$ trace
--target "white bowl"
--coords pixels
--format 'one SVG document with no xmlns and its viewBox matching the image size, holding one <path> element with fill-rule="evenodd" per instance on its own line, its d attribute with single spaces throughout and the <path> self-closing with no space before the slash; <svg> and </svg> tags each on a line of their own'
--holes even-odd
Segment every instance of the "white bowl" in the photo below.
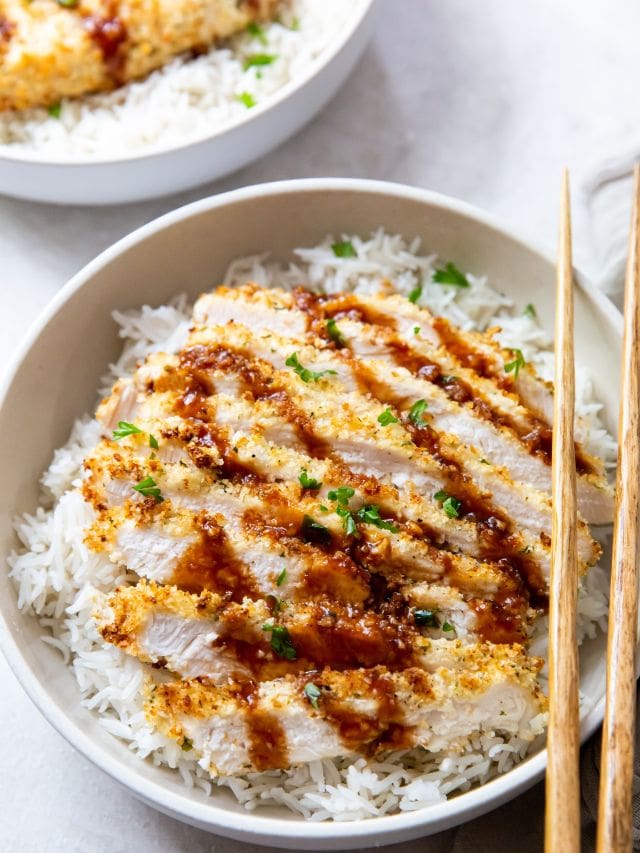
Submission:
<svg viewBox="0 0 640 853">
<path fill-rule="evenodd" d="M 312 179 L 247 188 L 194 203 L 146 225 L 99 256 L 63 288 L 30 333 L 6 379 L 0 401 L 0 446 L 5 449 L 0 497 L 0 552 L 6 555 L 16 544 L 10 518 L 17 512 L 32 511 L 37 504 L 39 475 L 47 467 L 54 449 L 65 442 L 74 418 L 94 408 L 98 378 L 122 346 L 110 317 L 111 310 L 164 302 L 183 290 L 193 296 L 221 281 L 228 263 L 239 256 L 266 251 L 285 261 L 295 246 L 312 245 L 329 233 L 368 233 L 382 224 L 388 231 L 422 237 L 423 246 L 473 272 L 487 274 L 492 284 L 514 298 L 521 307 L 533 300 L 544 324 L 552 330 L 554 263 L 478 211 L 462 203 L 421 190 L 362 180 Z M 394 843 L 443 830 L 490 810 L 532 785 L 543 775 L 547 755 L 540 751 L 505 775 L 448 801 L 422 810 L 353 823 L 309 823 L 277 809 L 247 814 L 226 789 L 216 789 L 211 797 L 185 788 L 179 775 L 140 760 L 100 727 L 95 717 L 81 707 L 75 679 L 56 651 L 41 642 L 36 620 L 17 611 L 15 592 L 5 572 L 0 576 L 0 642 L 12 668 L 41 712 L 75 747 L 141 799 L 168 814 L 210 831 L 245 841 L 295 849 L 337 850 Z M 621 318 L 611 303 L 583 281 L 576 293 L 577 359 L 592 371 L 596 395 L 604 403 L 607 426 L 614 431 L 617 416 Z M 603 719 L 605 641 L 602 636 L 583 645 L 582 687 L 586 700 L 582 736 L 590 734 Z"/>
<path fill-rule="evenodd" d="M 178 146 L 167 146 L 133 155 L 100 160 L 89 158 L 83 161 L 60 161 L 42 156 L 10 152 L 7 146 L 0 148 L 0 193 L 26 199 L 57 204 L 104 205 L 140 201 L 188 189 L 228 174 L 265 155 L 300 129 L 326 104 L 348 77 L 373 33 L 375 0 L 352 0 L 350 15 L 334 43 L 320 54 L 303 75 L 295 78 L 263 102 L 213 133 Z"/>
</svg>

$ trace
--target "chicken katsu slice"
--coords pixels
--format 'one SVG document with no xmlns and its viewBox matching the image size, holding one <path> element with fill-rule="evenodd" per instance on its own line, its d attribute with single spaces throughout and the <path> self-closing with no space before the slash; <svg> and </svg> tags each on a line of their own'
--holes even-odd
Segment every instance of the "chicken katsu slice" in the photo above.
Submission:
<svg viewBox="0 0 640 853">
<path fill-rule="evenodd" d="M 273 333 L 274 323 L 281 337 L 289 336 L 293 341 L 311 340 L 314 345 L 327 346 L 326 318 L 336 314 L 340 319 L 332 328 L 334 337 L 338 336 L 341 350 L 335 354 L 341 379 L 351 387 L 367 390 L 383 402 L 407 408 L 417 399 L 428 399 L 430 420 L 435 428 L 452 434 L 490 460 L 499 460 L 515 481 L 522 481 L 539 490 L 550 492 L 551 432 L 549 426 L 521 405 L 515 395 L 504 390 L 496 382 L 461 366 L 445 349 L 416 333 L 421 327 L 413 325 L 410 334 L 398 333 L 387 325 L 374 325 L 380 314 L 376 297 L 347 295 L 342 299 L 320 298 L 300 289 L 293 294 L 278 290 L 268 291 L 246 286 L 233 289 L 223 287 L 198 299 L 194 313 L 197 322 L 220 323 L 220 316 L 234 323 L 242 323 L 264 340 L 264 333 Z M 579 508 L 589 523 L 611 523 L 613 508 L 612 491 L 607 482 L 601 460 L 588 454 L 580 446 L 576 448 Z M 372 323 L 352 318 L 367 310 Z M 415 308 L 410 304 L 409 319 L 415 323 Z M 400 302 L 404 310 L 406 301 L 398 296 L 393 304 Z M 281 321 L 280 315 L 286 306 L 285 319 Z M 327 369 L 332 357 L 327 353 Z"/>
<path fill-rule="evenodd" d="M 127 4 L 101 0 L 80 0 L 62 3 L 55 0 L 35 0 L 27 4 L 20 0 L 0 0 L 0 110 L 50 106 L 64 98 L 113 89 L 127 82 L 143 77 L 164 65 L 173 57 L 186 51 L 203 49 L 246 28 L 248 23 L 273 16 L 278 4 L 276 0 L 137 0 Z"/>
<path fill-rule="evenodd" d="M 435 316 L 425 307 L 416 305 L 398 293 L 345 293 L 318 295 L 301 288 L 291 292 L 276 288 L 264 288 L 252 283 L 236 287 L 221 286 L 199 298 L 194 307 L 194 323 L 203 325 L 239 322 L 258 330 L 264 330 L 301 340 L 310 332 L 327 340 L 326 319 L 336 319 L 339 324 L 346 319 L 374 327 L 387 343 L 394 339 L 413 346 L 426 357 L 432 358 L 444 375 L 458 375 L 475 390 L 499 413 L 508 417 L 526 432 L 535 428 L 538 417 L 551 426 L 553 418 L 553 385 L 537 376 L 531 365 L 524 365 L 517 371 L 506 372 L 503 366 L 513 360 L 512 351 L 502 349 L 491 333 L 468 332 L 454 327 L 446 319 Z M 584 443 L 588 438 L 589 424 L 576 417 L 576 441 Z"/>
<path fill-rule="evenodd" d="M 159 456 L 163 455 L 165 441 L 170 443 L 175 454 L 175 441 L 182 441 L 190 456 L 179 460 L 178 478 L 174 481 L 170 465 L 153 462 L 150 469 L 136 469 L 137 483 L 149 474 L 156 478 L 164 495 L 182 506 L 212 506 L 212 488 L 221 499 L 229 499 L 218 489 L 234 494 L 226 479 L 240 473 L 243 478 L 274 484 L 281 481 L 299 485 L 302 473 L 323 485 L 314 493 L 319 503 L 311 517 L 316 522 L 326 526 L 326 510 L 333 505 L 328 498 L 329 491 L 347 487 L 354 490 L 354 500 L 379 507 L 383 516 L 410 526 L 413 543 L 403 529 L 381 541 L 383 531 L 367 527 L 366 542 L 370 545 L 369 556 L 383 572 L 390 557 L 400 562 L 401 570 L 416 579 L 434 580 L 445 576 L 446 582 L 485 594 L 499 587 L 504 569 L 478 557 L 484 547 L 477 526 L 462 519 L 450 517 L 430 497 L 426 498 L 409 483 L 399 489 L 370 475 L 356 474 L 343 464 L 334 460 L 310 457 L 305 452 L 274 445 L 263 437 L 285 428 L 270 416 L 267 401 L 251 402 L 242 398 L 218 397 L 218 411 L 214 410 L 210 399 L 198 415 L 206 421 L 183 425 L 180 429 L 160 430 Z M 95 473 L 85 485 L 85 495 L 97 506 L 111 502 L 108 494 L 122 497 L 131 496 L 133 483 L 122 476 L 135 469 L 123 465 L 125 446 L 134 444 L 138 453 L 149 455 L 147 438 L 144 434 L 126 437 L 118 445 L 118 459 L 114 467 L 104 452 L 111 445 L 104 443 L 85 463 Z M 110 428 L 117 422 L 121 399 L 125 400 L 126 410 L 140 426 L 148 423 L 147 408 L 157 414 L 160 408 L 171 409 L 174 399 L 169 392 L 160 393 L 156 388 L 149 394 L 139 391 L 140 400 L 135 411 L 131 409 L 129 387 L 120 385 L 103 403 L 98 414 Z M 519 540 L 514 543 L 515 552 L 529 548 L 525 563 L 531 564 L 537 586 L 543 591 L 548 571 L 548 547 L 538 541 L 529 546 Z M 209 483 L 206 497 L 186 473 L 193 461 L 206 468 L 220 466 L 221 486 Z M 163 365 L 156 359 L 152 373 L 148 363 L 139 371 L 157 386 L 161 377 L 166 381 L 168 364 Z M 440 549 L 444 543 L 469 555 Z M 230 431 L 223 433 L 217 417 Z M 219 459 L 222 455 L 228 460 L 223 465 Z M 163 574 L 161 580 L 171 580 Z"/>
<path fill-rule="evenodd" d="M 195 596 L 177 588 L 139 581 L 135 586 L 119 587 L 95 616 L 104 639 L 147 663 L 162 664 L 183 678 L 206 677 L 219 684 L 230 678 L 251 676 L 254 680 L 266 680 L 288 672 L 306 671 L 329 666 L 336 668 L 384 665 L 396 670 L 412 666 L 429 669 L 435 668 L 430 658 L 433 648 L 437 653 L 437 666 L 442 666 L 442 654 L 430 638 L 507 643 L 521 643 L 525 637 L 523 614 L 496 605 L 492 613 L 495 625 L 483 618 L 482 602 L 466 601 L 452 589 L 438 586 L 413 590 L 413 601 L 428 603 L 431 609 L 407 606 L 401 597 L 402 589 L 378 611 L 324 597 L 315 601 L 295 602 L 273 596 L 268 601 L 245 599 L 239 603 L 206 591 Z"/>
<path fill-rule="evenodd" d="M 318 759 L 356 753 L 375 754 L 393 749 L 420 747 L 433 752 L 445 751 L 454 754 L 463 750 L 473 736 L 486 732 L 516 735 L 531 742 L 540 732 L 547 703 L 538 688 L 536 677 L 542 661 L 528 658 L 515 646 L 492 658 L 481 653 L 462 670 L 438 669 L 431 673 L 414 667 L 395 673 L 383 667 L 345 671 L 326 670 L 275 679 L 247 688 L 215 687 L 198 680 L 155 685 L 149 689 L 145 705 L 147 719 L 161 732 L 193 751 L 202 766 L 215 776 L 283 768 Z"/>
<path fill-rule="evenodd" d="M 468 451 L 472 449 L 485 467 L 470 472 L 479 483 L 491 470 L 485 466 L 488 461 L 505 470 L 510 480 L 550 494 L 551 490 L 550 456 L 546 461 L 531 452 L 529 447 L 511 430 L 490 418 L 478 418 L 472 405 L 462 406 L 450 398 L 441 387 L 396 365 L 394 361 L 383 357 L 358 359 L 346 348 L 338 352 L 300 344 L 269 332 L 255 333 L 234 322 L 225 328 L 224 343 L 245 349 L 250 345 L 254 355 L 282 371 L 290 354 L 294 350 L 300 363 L 313 366 L 316 372 L 335 371 L 331 386 L 372 396 L 397 419 L 400 412 L 404 415 L 403 423 L 411 427 L 413 442 L 437 448 L 437 452 L 462 469 L 475 458 Z M 578 479 L 581 505 L 585 507 L 592 523 L 610 523 L 612 516 L 612 491 L 605 478 L 591 470 Z M 416 423 L 412 419 L 413 407 L 419 399 L 428 405 L 421 418 L 427 432 L 416 428 Z M 355 324 L 343 323 L 346 332 Z M 211 327 L 212 335 L 216 336 L 215 327 Z"/>
<path fill-rule="evenodd" d="M 296 597 L 315 589 L 357 601 L 367 597 L 366 573 L 359 572 L 357 565 L 392 578 L 403 577 L 453 584 L 482 598 L 522 594 L 516 574 L 506 566 L 491 564 L 441 550 L 424 537 L 417 523 L 392 514 L 398 507 L 395 494 L 388 487 L 373 488 L 366 478 L 356 478 L 307 458 L 289 460 L 290 474 L 282 463 L 268 465 L 272 477 L 275 471 L 284 482 L 261 480 L 252 465 L 262 450 L 253 443 L 243 449 L 239 440 L 233 470 L 198 468 L 186 451 L 177 462 L 150 461 L 147 434 L 141 431 L 116 442 L 103 442 L 84 462 L 90 473 L 83 486 L 86 499 L 91 502 L 99 515 L 91 538 L 108 546 L 113 560 L 124 563 L 139 574 L 169 583 L 177 571 L 184 581 L 189 549 L 201 549 L 216 527 L 212 519 L 225 519 L 216 543 L 221 562 L 243 567 L 258 594 L 272 594 L 283 552 L 293 561 Z M 156 521 L 148 512 L 139 513 L 142 497 L 134 488 L 151 471 L 163 496 Z M 177 457 L 175 447 L 166 455 L 164 435 L 159 431 L 155 455 Z M 203 566 L 201 579 L 203 584 L 217 581 Z M 181 434 L 188 447 L 194 433 L 186 428 Z M 222 463 L 207 440 L 214 466 Z M 193 583 L 197 577 L 197 561 L 193 563 Z M 321 550 L 308 543 L 319 539 Z M 232 473 L 243 473 L 239 481 L 233 479 Z M 162 545 L 168 535 L 168 548 Z M 148 424 L 143 417 L 137 423 Z"/>
<path fill-rule="evenodd" d="M 395 485 L 411 482 L 422 492 L 433 495 L 442 494 L 459 502 L 460 511 L 475 520 L 483 513 L 503 518 L 525 540 L 522 547 L 529 547 L 541 537 L 551 537 L 551 502 L 549 497 L 511 479 L 505 470 L 487 462 L 472 448 L 465 448 L 451 436 L 445 436 L 433 447 L 434 430 L 425 437 L 428 415 L 424 410 L 412 425 L 406 422 L 380 424 L 380 411 L 360 392 L 347 392 L 333 375 L 302 365 L 296 353 L 288 355 L 289 368 L 282 370 L 251 355 L 256 335 L 236 323 L 225 326 L 198 328 L 191 335 L 182 356 L 183 364 L 189 364 L 200 379 L 210 377 L 215 388 L 215 376 L 220 372 L 237 374 L 245 380 L 245 391 L 255 398 L 273 400 L 278 393 L 285 395 L 283 405 L 291 417 L 291 404 L 302 418 L 312 423 L 311 452 L 319 437 L 330 446 L 332 455 L 339 457 L 355 471 L 389 479 Z M 600 553 L 583 520 L 578 521 L 578 551 L 580 560 L 586 565 L 593 565 Z M 287 343 L 271 334 L 269 342 L 280 358 L 290 349 Z M 319 379 L 313 382 L 304 371 L 319 375 Z"/>
</svg>

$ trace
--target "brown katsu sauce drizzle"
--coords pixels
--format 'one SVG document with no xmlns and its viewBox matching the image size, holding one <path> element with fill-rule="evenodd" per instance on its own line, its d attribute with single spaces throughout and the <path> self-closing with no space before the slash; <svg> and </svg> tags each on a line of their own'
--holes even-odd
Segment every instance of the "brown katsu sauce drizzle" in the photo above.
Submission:
<svg viewBox="0 0 640 853">
<path fill-rule="evenodd" d="M 93 14 L 83 17 L 83 24 L 86 31 L 101 53 L 106 70 L 117 86 L 123 81 L 123 69 L 126 57 L 123 47 L 128 37 L 127 29 L 119 13 L 117 0 L 108 0 L 104 15 Z"/>
<path fill-rule="evenodd" d="M 413 745 L 413 727 L 406 725 L 404 712 L 400 702 L 396 695 L 393 683 L 384 669 L 374 670 L 366 673 L 363 684 L 357 686 L 361 689 L 350 698 L 373 700 L 375 707 L 368 713 L 355 711 L 352 701 L 345 702 L 332 696 L 330 683 L 325 682 L 321 674 L 313 681 L 320 686 L 321 694 L 319 706 L 322 717 L 334 726 L 345 748 L 350 751 L 365 751 L 371 755 L 382 751 L 407 748 Z M 416 686 L 424 696 L 428 696 L 431 692 L 429 676 L 417 670 L 409 670 L 420 681 Z"/>
<path fill-rule="evenodd" d="M 12 21 L 0 14 L 0 48 L 4 44 L 8 43 L 12 37 L 15 30 L 15 26 Z"/>
<path fill-rule="evenodd" d="M 288 753 L 287 736 L 278 718 L 275 713 L 263 709 L 259 707 L 258 685 L 252 681 L 247 681 L 241 687 L 241 696 L 244 706 L 244 717 L 247 740 L 248 755 L 253 767 L 258 771 L 274 769 L 287 769 L 290 764 Z"/>
<path fill-rule="evenodd" d="M 173 574 L 172 581 L 178 587 L 192 593 L 198 593 L 205 589 L 228 595 L 232 600 L 240 602 L 246 596 L 256 598 L 260 596 L 252 577 L 243 563 L 236 558 L 227 543 L 225 533 L 216 520 L 203 511 L 196 515 L 194 520 L 200 536 L 199 541 L 188 549 L 178 562 Z"/>
</svg>

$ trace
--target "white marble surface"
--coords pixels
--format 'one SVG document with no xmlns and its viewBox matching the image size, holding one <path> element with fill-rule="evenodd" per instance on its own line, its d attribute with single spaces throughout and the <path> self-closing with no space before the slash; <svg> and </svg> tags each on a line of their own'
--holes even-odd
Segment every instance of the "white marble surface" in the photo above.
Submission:
<svg viewBox="0 0 640 853">
<path fill-rule="evenodd" d="M 382 0 L 377 36 L 349 83 L 316 120 L 281 149 L 225 181 L 182 196 L 116 209 L 59 209 L 0 198 L 0 363 L 5 363 L 32 320 L 65 280 L 99 251 L 135 227 L 180 204 L 219 190 L 261 181 L 304 176 L 349 175 L 401 181 L 445 192 L 486 208 L 541 245 L 554 248 L 559 172 L 566 163 L 580 179 L 596 161 L 638 135 L 640 104 L 638 100 L 640 6 L 627 0 L 541 0 L 527 4 L 490 0 L 477 3 L 459 0 Z M 3 851 L 179 851 L 227 853 L 250 849 L 183 826 L 144 807 L 79 756 L 45 722 L 24 695 L 4 662 L 0 660 L 0 729 L 4 738 L 0 758 L 0 846 Z M 481 844 L 482 825 L 466 829 L 454 842 L 453 834 L 402 846 L 404 851 L 468 849 L 534 849 L 539 794 L 522 801 L 523 835 L 516 840 Z M 576 191 L 575 239 L 577 263 L 594 276 L 599 271 L 588 220 Z"/>
</svg>

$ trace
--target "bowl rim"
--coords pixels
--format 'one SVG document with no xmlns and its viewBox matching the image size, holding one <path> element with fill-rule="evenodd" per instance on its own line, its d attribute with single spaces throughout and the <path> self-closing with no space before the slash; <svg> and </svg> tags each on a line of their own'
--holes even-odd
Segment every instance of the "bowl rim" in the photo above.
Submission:
<svg viewBox="0 0 640 853">
<path fill-rule="evenodd" d="M 303 73 L 293 78 L 280 88 L 250 109 L 227 122 L 220 128 L 212 133 L 206 131 L 181 143 L 160 145 L 129 154 L 123 154 L 113 157 L 88 157 L 80 160 L 50 159 L 41 155 L 26 153 L 6 153 L 3 149 L 10 146 L 0 144 L 0 163 L 31 165 L 37 167 L 54 167 L 78 170 L 87 167 L 115 166 L 158 158 L 171 153 L 186 152 L 191 149 L 225 137 L 276 108 L 307 85 L 314 78 L 325 70 L 348 44 L 363 24 L 368 16 L 373 13 L 377 5 L 377 0 L 357 0 L 357 5 L 347 19 L 345 27 L 337 33 L 335 40 L 330 42 L 312 61 Z"/>
<path fill-rule="evenodd" d="M 346 849 L 375 836 L 375 844 L 393 843 L 401 831 L 404 839 L 430 834 L 451 825 L 452 815 L 458 825 L 488 810 L 484 807 L 489 799 L 493 809 L 537 782 L 544 773 L 547 761 L 546 747 L 523 761 L 506 773 L 449 800 L 412 811 L 351 822 L 313 822 L 247 813 L 242 815 L 242 828 L 238 827 L 238 813 L 204 800 L 200 802 L 166 788 L 161 781 L 148 779 L 134 769 L 125 766 L 105 748 L 94 742 L 87 733 L 55 704 L 51 706 L 46 689 L 26 663 L 4 617 L 0 612 L 0 647 L 16 677 L 41 713 L 67 741 L 94 764 L 142 800 L 167 814 L 192 824 L 239 840 L 270 844 L 299 842 L 299 849 L 323 841 L 332 845 L 330 849 Z M 19 373 L 22 362 L 47 325 L 76 291 L 88 285 L 96 273 L 124 252 L 167 228 L 213 209 L 254 199 L 291 193 L 327 192 L 389 195 L 398 199 L 418 202 L 471 219 L 554 265 L 555 259 L 490 214 L 468 203 L 436 192 L 397 183 L 354 178 L 306 178 L 248 186 L 206 198 L 175 209 L 138 228 L 106 249 L 74 275 L 53 298 L 31 325 L 0 382 L 0 409 Z M 580 274 L 575 282 L 594 304 L 594 308 L 622 335 L 622 315 L 613 303 Z M 581 738 L 584 742 L 601 724 L 604 714 L 603 696 L 581 719 Z"/>
</svg>

